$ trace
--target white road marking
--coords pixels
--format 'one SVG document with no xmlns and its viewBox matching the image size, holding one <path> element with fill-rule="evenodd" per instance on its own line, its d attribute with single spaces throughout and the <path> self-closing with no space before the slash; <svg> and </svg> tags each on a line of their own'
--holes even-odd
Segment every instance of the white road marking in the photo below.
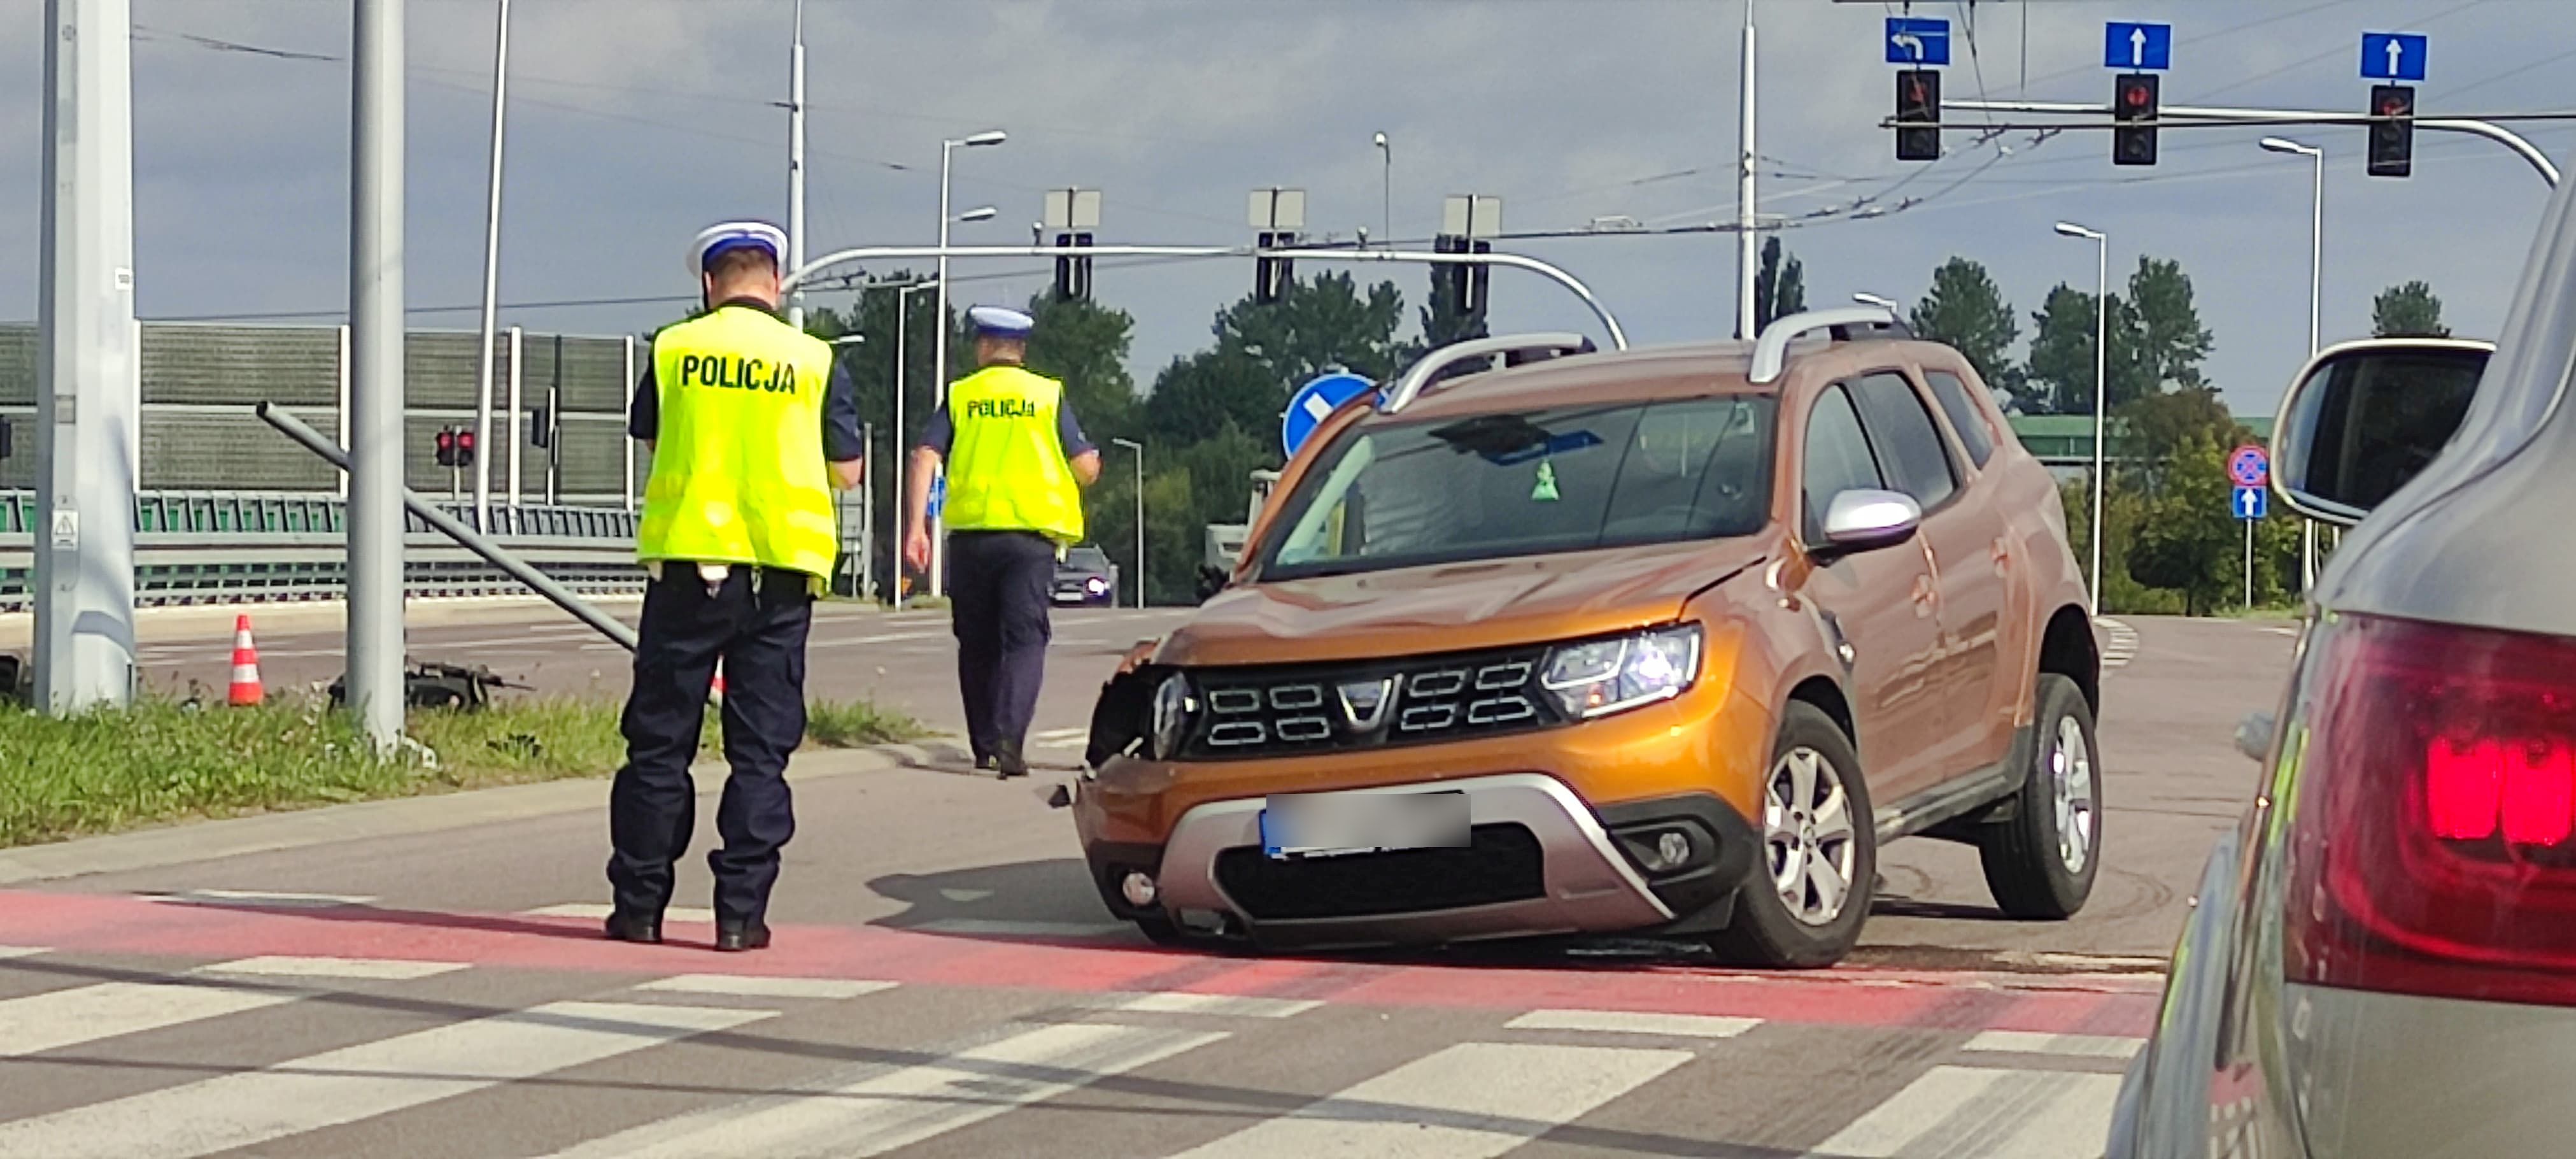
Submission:
<svg viewBox="0 0 2576 1159">
<path fill-rule="evenodd" d="M 894 988 L 897 983 L 873 980 L 783 977 L 712 974 L 691 974 L 668 977 L 640 984 L 635 989 L 645 991 L 763 997 L 841 1000 Z"/>
<path fill-rule="evenodd" d="M 2123 621 L 2106 617 L 2097 617 L 2096 622 L 2104 630 L 2105 638 L 2102 666 L 2106 669 L 2125 667 L 2133 660 L 2139 648 L 2139 638 L 2135 628 Z"/>
<path fill-rule="evenodd" d="M 1965 1051 L 2040 1054 L 2123 1059 L 2133 1057 L 2142 1047 L 2144 1039 L 2131 1037 L 2041 1033 L 2004 1030 L 1989 1030 L 1977 1034 L 1960 1048 Z"/>
<path fill-rule="evenodd" d="M 1937 1066 L 1820 1144 L 1811 1154 L 1818 1159 L 1907 1159 L 1972 1155 L 1982 1159 L 2079 1159 L 2103 1154 L 2111 1111 L 2121 1079 L 2117 1075 Z"/>
<path fill-rule="evenodd" d="M 900 1068 L 876 1067 L 854 1081 L 805 1087 L 792 1094 L 707 1109 L 591 1141 L 563 1153 L 564 1158 L 589 1157 L 693 1159 L 710 1154 L 758 1155 L 768 1159 L 864 1159 L 915 1144 L 1220 1040 L 1226 1034 L 1096 1023 L 1067 1023 L 1035 1027 L 928 1062 Z"/>
<path fill-rule="evenodd" d="M 565 903 L 525 911 L 519 916 L 577 918 L 604 920 L 613 912 L 613 905 L 608 903 Z M 666 924 L 683 923 L 711 924 L 716 920 L 712 909 L 672 906 L 664 910 L 663 919 Z"/>
<path fill-rule="evenodd" d="M 326 908 L 366 905 L 378 899 L 372 895 L 347 895 L 216 889 L 200 889 L 165 893 L 143 893 L 136 896 L 145 901 L 178 904 L 236 905 L 277 908 Z"/>
<path fill-rule="evenodd" d="M 1266 1019 L 1288 1018 L 1321 1005 L 1319 1001 L 1219 995 L 1182 992 L 1151 992 L 1109 997 L 1108 1009 L 1132 1012 L 1189 1014 Z"/>
<path fill-rule="evenodd" d="M 1133 928 L 1123 923 L 1097 923 L 968 919 L 938 919 L 914 927 L 925 932 L 963 936 L 986 936 L 1040 938 L 1060 937 L 1077 938 L 1094 938 L 1128 933 Z"/>
<path fill-rule="evenodd" d="M 50 1159 L 185 1159 L 257 1144 L 381 1115 L 645 1049 L 697 1034 L 728 1029 L 777 1015 L 769 1011 L 641 1004 L 559 1002 L 316 1054 L 273 1066 L 0 1124 L 0 1154 L 46 1156 Z"/>
<path fill-rule="evenodd" d="M 1031 735 L 1041 740 L 1058 740 L 1082 738 L 1087 737 L 1089 729 L 1082 727 L 1042 730 Z"/>
<path fill-rule="evenodd" d="M 814 640 L 809 643 L 809 648 L 845 647 L 933 639 L 948 635 L 950 633 L 931 631 L 918 631 L 821 640 Z"/>
<path fill-rule="evenodd" d="M 4 960 L 36 956 L 52 952 L 51 948 L 45 947 L 17 946 L 0 946 L 0 960 Z"/>
<path fill-rule="evenodd" d="M 283 1004 L 308 996 L 305 992 L 249 989 L 173 982 L 109 982 L 0 1001 L 0 1057 L 21 1056 Z M 44 1150 L 14 1152 L 0 1146 L 0 1154 L 45 1154 Z"/>
<path fill-rule="evenodd" d="M 1577 1010 L 1535 1010 L 1522 1015 L 1505 1024 L 1509 1029 L 1574 1031 L 1702 1038 L 1733 1038 L 1761 1025 L 1760 1019 L 1696 1015 Z"/>
<path fill-rule="evenodd" d="M 470 968 L 471 963 L 383 959 L 285 956 L 261 956 L 199 967 L 194 973 L 219 976 L 230 975 L 361 980 L 415 980 Z"/>
<path fill-rule="evenodd" d="M 1653 1080 L 1694 1057 L 1689 1051 L 1542 1045 L 1457 1044 L 1357 1084 L 1287 1116 L 1268 1120 L 1184 1153 L 1175 1159 L 1272 1159 L 1284 1156 L 1401 1156 L 1405 1159 L 1488 1159 L 1502 1155 Z"/>
</svg>

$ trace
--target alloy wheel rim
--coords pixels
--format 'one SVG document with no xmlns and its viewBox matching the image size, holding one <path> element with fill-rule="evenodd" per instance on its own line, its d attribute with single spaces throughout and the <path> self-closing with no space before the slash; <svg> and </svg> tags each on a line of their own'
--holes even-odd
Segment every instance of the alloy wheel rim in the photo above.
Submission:
<svg viewBox="0 0 2576 1159">
<path fill-rule="evenodd" d="M 2081 874 L 2089 863 L 2097 812 L 2091 754 L 2079 722 L 2070 716 L 2061 718 L 2047 759 L 2052 791 L 2052 805 L 2061 862 L 2070 874 Z"/>
<path fill-rule="evenodd" d="M 1767 867 L 1775 890 L 1788 913 L 1804 925 L 1829 925 L 1845 911 L 1851 893 L 1859 842 L 1841 772 L 1823 754 L 1801 746 L 1783 755 L 1774 765 L 1766 785 L 1764 814 Z"/>
</svg>

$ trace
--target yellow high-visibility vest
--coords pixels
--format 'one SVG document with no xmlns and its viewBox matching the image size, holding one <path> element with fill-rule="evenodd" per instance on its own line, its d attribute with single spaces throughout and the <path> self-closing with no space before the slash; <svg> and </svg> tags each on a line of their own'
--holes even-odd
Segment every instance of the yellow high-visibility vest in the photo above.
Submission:
<svg viewBox="0 0 2576 1159">
<path fill-rule="evenodd" d="M 651 350 L 659 405 L 658 434 L 638 532 L 640 560 L 756 565 L 829 577 L 838 551 L 833 499 L 822 441 L 822 414 L 833 361 L 831 346 L 756 308 L 730 305 L 658 332 Z"/>
<path fill-rule="evenodd" d="M 1078 543 L 1085 533 L 1081 494 L 1059 437 L 1058 424 L 1063 394 L 1062 383 L 1011 365 L 993 365 L 951 385 L 947 404 L 953 435 L 947 467 L 946 525 L 952 530 L 1023 531 L 1040 533 L 1062 544 Z"/>
</svg>

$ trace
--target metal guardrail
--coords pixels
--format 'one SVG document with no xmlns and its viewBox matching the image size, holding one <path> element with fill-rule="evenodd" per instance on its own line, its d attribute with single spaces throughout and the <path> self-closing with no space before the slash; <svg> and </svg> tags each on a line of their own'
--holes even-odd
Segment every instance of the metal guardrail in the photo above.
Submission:
<svg viewBox="0 0 2576 1159">
<path fill-rule="evenodd" d="M 136 504 L 136 602 L 138 606 L 328 599 L 344 595 L 347 579 L 345 500 L 312 493 L 161 491 L 139 493 Z M 586 595 L 640 591 L 645 575 L 634 561 L 635 514 L 616 508 L 497 504 L 492 510 L 491 538 L 562 584 Z M 519 594 L 525 587 L 413 516 L 408 520 L 406 594 L 417 597 Z M 26 611 L 33 577 L 35 543 L 44 526 L 32 491 L 0 490 L 0 611 Z M 470 524 L 472 504 L 462 502 L 437 506 Z"/>
</svg>

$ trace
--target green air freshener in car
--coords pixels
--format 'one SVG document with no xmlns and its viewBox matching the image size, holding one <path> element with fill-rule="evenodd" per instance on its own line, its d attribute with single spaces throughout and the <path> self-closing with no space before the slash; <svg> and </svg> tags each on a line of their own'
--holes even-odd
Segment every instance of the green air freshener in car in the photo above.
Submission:
<svg viewBox="0 0 2576 1159">
<path fill-rule="evenodd" d="M 1531 498 L 1534 502 L 1550 502 L 1559 501 L 1560 497 L 1552 460 L 1542 460 L 1538 466 Z"/>
</svg>

